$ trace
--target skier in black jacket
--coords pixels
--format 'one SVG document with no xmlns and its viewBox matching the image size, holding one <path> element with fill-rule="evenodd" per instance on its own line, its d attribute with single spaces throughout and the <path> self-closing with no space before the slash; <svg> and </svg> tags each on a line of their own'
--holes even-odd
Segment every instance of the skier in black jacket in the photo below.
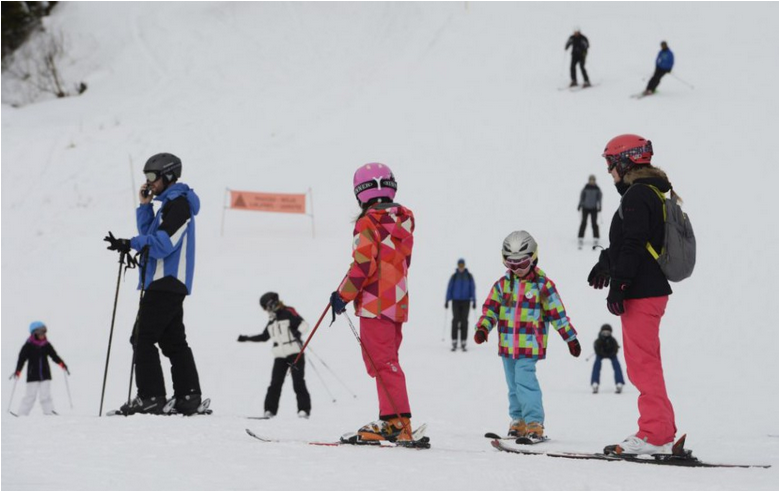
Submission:
<svg viewBox="0 0 783 493">
<path fill-rule="evenodd" d="M 600 375 L 603 359 L 609 359 L 613 365 L 615 383 L 616 389 L 616 393 L 621 393 L 623 387 L 625 383 L 623 378 L 622 369 L 617 356 L 619 346 L 616 340 L 612 335 L 612 328 L 609 324 L 605 324 L 600 328 L 599 336 L 594 343 L 594 349 L 596 358 L 594 364 L 591 379 L 592 391 L 597 394 L 600 382 Z"/>
<path fill-rule="evenodd" d="M 570 69 L 571 81 L 570 87 L 577 87 L 576 68 L 579 63 L 584 82 L 582 87 L 590 87 L 591 84 L 585 68 L 586 57 L 589 46 L 588 38 L 582 34 L 577 27 L 572 36 L 570 36 L 565 47 L 565 51 L 570 47 L 572 48 Z"/>
<path fill-rule="evenodd" d="M 650 141 L 638 135 L 624 134 L 611 139 L 606 146 L 603 154 L 618 191 L 622 195 L 620 207 L 613 217 L 609 233 L 610 247 L 603 251 L 588 277 L 588 283 L 595 288 L 610 287 L 607 302 L 608 311 L 621 318 L 624 354 L 629 378 L 641 393 L 638 402 L 640 415 L 637 432 L 618 444 L 609 446 L 618 454 L 671 454 L 677 431 L 673 408 L 667 394 L 662 367 L 659 329 L 672 290 L 655 257 L 662 252 L 665 230 L 663 195 L 671 190 L 672 186 L 664 172 L 651 164 L 653 149 Z"/>
<path fill-rule="evenodd" d="M 19 379 L 23 366 L 27 361 L 27 385 L 26 394 L 18 411 L 19 415 L 29 415 L 38 395 L 41 405 L 45 415 L 55 415 L 50 390 L 51 373 L 48 358 L 52 358 L 64 371 L 68 371 L 67 366 L 58 355 L 46 337 L 47 328 L 43 322 L 37 321 L 31 323 L 29 328 L 30 336 L 20 351 L 16 369 L 11 378 Z"/>
<path fill-rule="evenodd" d="M 265 416 L 269 418 L 273 417 L 277 414 L 282 387 L 288 370 L 290 367 L 298 408 L 298 414 L 300 418 L 309 418 L 311 410 L 311 402 L 305 379 L 305 358 L 300 358 L 296 366 L 292 366 L 294 361 L 302 346 L 302 335 L 307 332 L 308 326 L 295 309 L 284 305 L 277 293 L 269 292 L 261 296 L 260 303 L 262 307 L 269 315 L 269 321 L 263 333 L 253 336 L 240 335 L 237 342 L 264 342 L 272 340 L 273 344 L 272 351 L 275 356 L 271 382 L 268 388 L 265 400 Z"/>
<path fill-rule="evenodd" d="M 599 228 L 597 222 L 597 214 L 601 211 L 602 203 L 602 194 L 601 190 L 596 184 L 596 179 L 595 175 L 590 175 L 587 183 L 581 192 L 578 210 L 582 212 L 582 218 L 579 229 L 578 236 L 578 245 L 580 250 L 583 246 L 584 235 L 587 223 L 588 215 L 591 219 L 591 223 L 594 241 L 594 246 L 598 245 L 599 236 Z"/>
</svg>

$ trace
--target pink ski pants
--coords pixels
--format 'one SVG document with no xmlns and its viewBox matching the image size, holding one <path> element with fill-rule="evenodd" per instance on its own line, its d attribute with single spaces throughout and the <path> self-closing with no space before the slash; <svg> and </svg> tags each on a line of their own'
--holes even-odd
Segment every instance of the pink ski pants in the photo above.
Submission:
<svg viewBox="0 0 783 493">
<path fill-rule="evenodd" d="M 410 417 L 410 408 L 407 391 L 405 375 L 398 362 L 398 351 L 402 341 L 402 324 L 380 319 L 366 318 L 360 318 L 360 336 L 365 349 L 362 353 L 367 371 L 370 376 L 376 379 L 376 384 L 379 403 L 379 418 L 390 418 L 399 415 Z"/>
</svg>

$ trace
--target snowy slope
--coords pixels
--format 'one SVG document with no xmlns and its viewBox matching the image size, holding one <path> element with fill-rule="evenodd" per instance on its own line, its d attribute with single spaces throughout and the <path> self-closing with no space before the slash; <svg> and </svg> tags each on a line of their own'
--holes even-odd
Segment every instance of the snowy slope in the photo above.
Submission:
<svg viewBox="0 0 783 493">
<path fill-rule="evenodd" d="M 2 418 L 2 489 L 776 489 L 778 484 L 778 223 L 777 4 L 283 3 L 60 3 L 50 21 L 70 38 L 74 60 L 65 71 L 90 85 L 83 97 L 2 109 L 2 370 L 10 374 L 31 320 L 45 320 L 52 343 L 70 367 L 74 409 L 70 411 L 61 374 L 55 372 L 54 399 L 62 418 Z M 600 154 L 608 138 L 629 131 L 653 140 L 656 163 L 667 171 L 692 218 L 700 247 L 695 277 L 675 286 L 661 333 L 668 387 L 680 426 L 700 459 L 775 464 L 771 470 L 731 471 L 662 470 L 651 466 L 575 462 L 499 454 L 480 435 L 503 430 L 509 420 L 501 364 L 492 345 L 472 346 L 467 354 L 451 354 L 443 341 L 443 293 L 458 256 L 466 258 L 482 299 L 503 270 L 498 253 L 503 237 L 514 229 L 528 229 L 540 243 L 541 265 L 556 282 L 586 352 L 576 360 L 554 333 L 547 360 L 538 365 L 552 448 L 593 451 L 635 432 L 637 393 L 630 385 L 622 395 L 589 393 L 590 347 L 601 323 L 611 323 L 620 337 L 619 322 L 584 280 L 598 255 L 575 249 L 577 195 L 591 172 L 605 193 L 603 235 L 618 201 Z M 320 329 L 311 346 L 357 397 L 312 358 L 307 376 L 315 407 L 310 421 L 298 420 L 290 383 L 284 390 L 279 418 L 265 423 L 243 419 L 260 413 L 273 359 L 267 345 L 235 343 L 237 335 L 259 333 L 266 321 L 257 298 L 272 289 L 314 324 L 350 260 L 353 169 L 368 160 L 389 163 L 400 182 L 399 200 L 415 212 L 418 224 L 410 282 L 412 309 L 401 352 L 416 423 L 429 422 L 431 451 L 335 449 L 255 442 L 243 433 L 246 426 L 273 437 L 330 440 L 375 418 L 374 382 L 365 375 L 359 349 L 344 320 Z M 121 237 L 134 234 L 133 206 L 144 159 L 164 150 L 184 159 L 183 179 L 201 195 L 195 288 L 186 305 L 186 324 L 206 395 L 212 397 L 215 414 L 209 418 L 97 418 L 117 271 L 116 259 L 100 241 L 109 229 Z M 315 191 L 316 239 L 311 239 L 308 218 L 228 211 L 220 236 L 225 188 L 284 192 Z M 133 272 L 121 285 L 106 401 L 110 409 L 126 398 L 131 352 L 127 342 L 138 301 Z M 555 90 L 567 83 L 566 38 L 577 23 L 592 42 L 587 71 L 597 87 L 576 93 Z M 661 38 L 668 41 L 677 58 L 674 74 L 696 86 L 695 91 L 667 75 L 655 96 L 638 101 L 627 97 L 645 88 Z M 12 382 L 3 380 L 3 407 L 11 400 Z M 12 407 L 18 407 L 24 387 L 19 384 Z"/>
</svg>

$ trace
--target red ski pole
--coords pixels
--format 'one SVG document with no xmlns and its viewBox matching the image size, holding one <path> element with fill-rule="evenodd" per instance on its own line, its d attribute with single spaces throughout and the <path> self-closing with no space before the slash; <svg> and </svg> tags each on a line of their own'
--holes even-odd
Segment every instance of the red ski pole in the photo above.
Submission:
<svg viewBox="0 0 783 493">
<path fill-rule="evenodd" d="M 295 366 L 303 354 L 307 346 L 317 330 L 328 311 L 331 306 L 331 303 L 328 303 L 319 319 L 316 324 L 314 328 L 303 345 L 299 353 L 294 361 L 290 366 L 293 367 Z"/>
</svg>

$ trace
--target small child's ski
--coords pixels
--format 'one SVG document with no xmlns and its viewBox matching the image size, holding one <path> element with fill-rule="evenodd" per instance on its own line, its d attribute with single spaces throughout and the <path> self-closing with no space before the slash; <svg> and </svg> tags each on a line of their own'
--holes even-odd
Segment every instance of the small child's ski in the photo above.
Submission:
<svg viewBox="0 0 783 493">
<path fill-rule="evenodd" d="M 548 436 L 539 437 L 535 437 L 537 438 L 526 436 L 516 438 L 515 442 L 516 444 L 525 445 L 535 445 L 549 440 Z"/>
<path fill-rule="evenodd" d="M 484 434 L 484 438 L 499 440 L 515 440 L 520 437 L 514 436 L 501 436 L 495 433 L 491 432 L 488 432 Z"/>
<path fill-rule="evenodd" d="M 18 417 L 18 415 L 13 412 L 9 410 L 8 412 L 10 412 L 8 413 L 15 417 Z"/>
<path fill-rule="evenodd" d="M 259 420 L 268 420 L 272 418 L 271 416 L 250 416 L 246 418 L 248 419 Z"/>
</svg>

